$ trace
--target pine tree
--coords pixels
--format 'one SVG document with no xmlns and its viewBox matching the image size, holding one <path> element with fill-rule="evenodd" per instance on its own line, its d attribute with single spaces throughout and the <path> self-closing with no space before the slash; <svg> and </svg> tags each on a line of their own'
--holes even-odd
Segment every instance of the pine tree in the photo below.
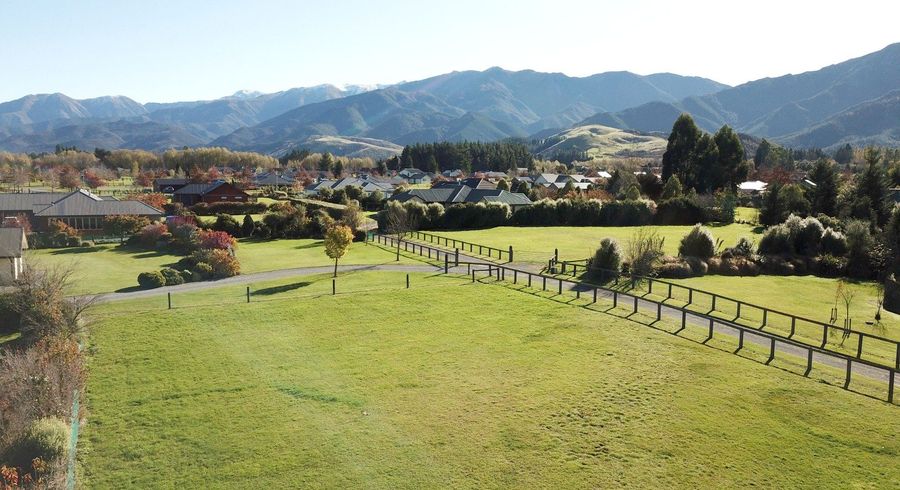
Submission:
<svg viewBox="0 0 900 490">
<path fill-rule="evenodd" d="M 809 175 L 809 179 L 817 186 L 809 191 L 809 197 L 811 208 L 813 214 L 823 214 L 831 216 L 835 216 L 837 212 L 837 201 L 838 189 L 837 174 L 834 165 L 824 158 L 820 158 L 816 163 Z"/>
<path fill-rule="evenodd" d="M 319 162 L 319 170 L 326 172 L 331 170 L 334 164 L 334 160 L 332 156 L 329 152 L 325 152 L 322 156 Z"/>
<path fill-rule="evenodd" d="M 719 152 L 714 139 L 708 134 L 704 133 L 697 142 L 694 152 L 687 166 L 679 173 L 681 176 L 686 187 L 696 189 L 698 193 L 706 193 L 715 189 L 715 183 L 718 173 L 717 167 L 719 158 Z"/>
<path fill-rule="evenodd" d="M 864 153 L 864 158 L 867 164 L 866 170 L 858 177 L 857 194 L 860 197 L 869 199 L 872 215 L 876 222 L 880 226 L 886 223 L 888 217 L 889 209 L 887 202 L 889 190 L 886 176 L 882 165 L 881 164 L 882 156 L 879 150 L 873 147 L 868 147 Z"/>
<path fill-rule="evenodd" d="M 681 197 L 683 193 L 682 186 L 680 181 L 676 175 L 672 175 L 666 182 L 664 186 L 660 201 L 664 201 L 670 199 Z"/>
<path fill-rule="evenodd" d="M 781 203 L 780 197 L 781 185 L 774 181 L 772 184 L 768 185 L 764 195 L 760 211 L 759 218 L 761 224 L 767 226 L 778 224 L 782 222 L 784 213 Z"/>
<path fill-rule="evenodd" d="M 244 218 L 242 223 L 241 230 L 242 237 L 247 238 L 252 237 L 255 231 L 255 223 L 250 214 L 246 214 Z"/>
<path fill-rule="evenodd" d="M 684 113 L 680 115 L 674 124 L 671 132 L 669 136 L 666 150 L 663 156 L 662 167 L 662 177 L 665 181 L 674 174 L 681 174 L 684 167 L 689 164 L 697 144 L 700 138 L 701 132 L 689 114 Z"/>
<path fill-rule="evenodd" d="M 713 190 L 725 188 L 730 191 L 734 191 L 739 183 L 744 182 L 750 170 L 744 163 L 744 149 L 739 137 L 729 126 L 723 125 L 715 134 L 714 138 L 718 153 L 718 159 L 712 185 Z"/>
<path fill-rule="evenodd" d="M 505 179 L 501 179 L 498 183 L 497 185 L 497 189 L 500 190 L 508 191 L 510 190 L 510 186 L 509 185 Z"/>
<path fill-rule="evenodd" d="M 755 152 L 754 161 L 755 166 L 758 168 L 765 166 L 768 162 L 768 158 L 772 148 L 770 143 L 765 139 L 763 139 Z"/>
</svg>

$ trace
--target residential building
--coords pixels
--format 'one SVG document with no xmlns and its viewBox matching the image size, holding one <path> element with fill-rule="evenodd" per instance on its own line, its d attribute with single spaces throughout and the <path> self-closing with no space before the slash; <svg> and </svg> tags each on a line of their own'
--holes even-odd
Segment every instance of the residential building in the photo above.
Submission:
<svg viewBox="0 0 900 490">
<path fill-rule="evenodd" d="M 531 205 L 532 201 L 524 194 L 511 192 L 505 190 L 477 188 L 461 184 L 454 185 L 440 185 L 430 189 L 413 189 L 399 193 L 389 198 L 399 202 L 416 201 L 425 204 L 438 203 L 446 206 L 463 203 L 506 203 L 514 210 L 522 207 Z"/>
<path fill-rule="evenodd" d="M 229 202 L 247 202 L 251 201 L 251 197 L 246 193 L 232 184 L 224 181 L 204 184 L 190 184 L 176 190 L 172 196 L 173 202 L 181 203 L 185 206 L 190 206 L 201 202 L 206 203 Z"/>
<path fill-rule="evenodd" d="M 277 174 L 273 172 L 258 174 L 253 177 L 253 185 L 257 187 L 272 187 L 276 188 L 293 187 L 296 181 L 289 176 L 281 174 Z"/>
<path fill-rule="evenodd" d="M 25 269 L 24 258 L 24 252 L 28 247 L 27 238 L 23 228 L 0 228 L 0 286 L 6 286 L 10 285 L 19 278 Z"/>
<path fill-rule="evenodd" d="M 153 187 L 154 192 L 169 194 L 173 193 L 177 190 L 191 183 L 190 179 L 186 178 L 160 178 L 154 180 Z"/>
<path fill-rule="evenodd" d="M 152 220 L 161 218 L 164 213 L 160 210 L 152 207 L 140 201 L 132 200 L 126 200 L 120 201 L 113 198 L 102 198 L 83 189 L 79 189 L 70 193 L 37 211 L 33 213 L 32 225 L 36 231 L 46 230 L 51 221 L 60 221 L 80 231 L 89 234 L 94 234 L 101 231 L 106 217 L 110 216 L 125 215 L 143 216 Z"/>
</svg>

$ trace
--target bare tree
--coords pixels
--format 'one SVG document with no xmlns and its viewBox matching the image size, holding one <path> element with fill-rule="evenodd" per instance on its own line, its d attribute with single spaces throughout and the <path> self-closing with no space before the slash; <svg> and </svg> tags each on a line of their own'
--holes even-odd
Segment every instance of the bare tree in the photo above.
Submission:
<svg viewBox="0 0 900 490">
<path fill-rule="evenodd" d="M 401 241 L 408 233 L 416 228 L 417 224 L 415 219 L 401 203 L 394 201 L 389 201 L 384 211 L 385 215 L 384 223 L 386 228 L 385 232 L 393 237 L 396 242 L 396 260 L 399 261 L 400 257 Z"/>
<path fill-rule="evenodd" d="M 845 309 L 845 317 L 842 332 L 841 346 L 843 346 L 844 342 L 850 337 L 851 333 L 852 320 L 850 314 L 850 310 L 855 294 L 855 293 L 843 280 L 839 280 L 836 289 L 836 303 L 838 302 L 842 303 Z"/>
<path fill-rule="evenodd" d="M 67 289 L 70 284 L 73 271 L 72 267 L 58 266 L 46 268 L 32 266 L 26 269 L 15 283 L 6 297 L 6 305 L 18 318 L 18 323 L 24 339 L 31 342 L 45 337 L 54 336 L 66 338 L 74 338 L 82 331 L 85 321 L 83 314 L 94 302 L 94 297 L 79 297 L 71 298 L 66 296 Z"/>
</svg>

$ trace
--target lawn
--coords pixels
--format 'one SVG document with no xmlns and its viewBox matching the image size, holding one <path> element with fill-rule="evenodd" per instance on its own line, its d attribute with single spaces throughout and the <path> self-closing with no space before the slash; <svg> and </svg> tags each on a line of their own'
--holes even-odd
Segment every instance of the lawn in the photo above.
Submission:
<svg viewBox="0 0 900 490">
<path fill-rule="evenodd" d="M 44 266 L 64 265 L 74 267 L 72 294 L 84 294 L 108 292 L 135 287 L 137 275 L 141 272 L 156 270 L 175 264 L 182 256 L 150 251 L 137 251 L 113 245 L 102 245 L 89 248 L 40 249 L 31 251 L 26 260 Z M 307 239 L 262 241 L 256 240 L 240 240 L 237 253 L 244 274 L 291 268 L 333 265 L 333 260 L 326 256 L 322 240 Z M 342 265 L 394 263 L 394 254 L 376 246 L 354 243 L 341 261 Z M 402 263 L 414 263 L 411 259 L 401 257 Z"/>
<path fill-rule="evenodd" d="M 627 249 L 627 241 L 640 228 L 636 227 L 498 227 L 489 229 L 453 232 L 435 232 L 439 235 L 503 249 L 513 246 L 516 260 L 537 263 L 545 263 L 553 254 L 555 248 L 559 248 L 559 257 L 563 260 L 583 259 L 593 255 L 603 238 L 610 237 L 617 239 L 622 247 Z M 751 225 L 739 224 L 732 224 L 724 226 L 710 226 L 711 231 L 716 239 L 722 239 L 725 247 L 733 246 L 742 236 L 758 240 L 759 236 Z M 649 226 L 665 239 L 664 248 L 667 254 L 676 255 L 680 241 L 690 230 L 691 226 Z"/>
<path fill-rule="evenodd" d="M 702 345 L 619 317 L 495 285 L 474 284 L 457 277 L 412 275 L 413 289 L 403 289 L 403 274 L 367 272 L 343 275 L 337 281 L 343 290 L 379 288 L 355 294 L 329 295 L 330 277 L 320 276 L 256 286 L 267 293 L 241 305 L 238 290 L 218 297 L 229 304 L 163 310 L 158 298 L 101 306 L 91 333 L 87 405 L 90 415 L 79 443 L 80 486 L 88 488 L 202 488 L 365 487 L 369 488 L 526 487 L 558 488 L 661 487 L 694 488 L 761 487 L 878 488 L 900 480 L 900 413 L 898 407 L 729 354 L 733 346 Z M 180 301 L 195 305 L 214 300 L 209 291 Z"/>
</svg>

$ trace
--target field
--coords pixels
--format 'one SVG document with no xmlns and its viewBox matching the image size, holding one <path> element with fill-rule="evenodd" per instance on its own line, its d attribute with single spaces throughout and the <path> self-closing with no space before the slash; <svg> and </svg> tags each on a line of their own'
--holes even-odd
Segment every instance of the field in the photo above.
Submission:
<svg viewBox="0 0 900 490">
<path fill-rule="evenodd" d="M 89 417 L 79 444 L 80 484 L 86 488 L 186 488 L 367 487 L 371 488 L 484 487 L 606 488 L 611 486 L 700 488 L 747 487 L 879 488 L 900 480 L 900 421 L 897 407 L 729 354 L 734 347 L 717 338 L 707 346 L 626 319 L 502 286 L 475 284 L 455 276 L 413 274 L 411 289 L 403 289 L 403 273 L 363 272 L 340 276 L 339 291 L 369 290 L 330 296 L 330 277 L 312 276 L 256 285 L 253 303 L 243 304 L 239 287 L 181 295 L 177 304 L 194 306 L 167 311 L 159 297 L 105 305 L 96 310 L 90 345 Z"/>
<path fill-rule="evenodd" d="M 541 156 L 551 158 L 560 152 L 585 152 L 590 159 L 619 158 L 631 157 L 644 158 L 661 158 L 667 146 L 667 140 L 658 136 L 640 134 L 600 125 L 585 125 L 566 130 L 553 136 L 561 138 L 559 142 L 541 151 Z"/>
<path fill-rule="evenodd" d="M 544 263 L 553 256 L 554 248 L 558 248 L 560 260 L 571 260 L 582 259 L 592 256 L 603 238 L 610 237 L 617 239 L 623 248 L 627 248 L 628 239 L 640 228 L 636 227 L 498 227 L 489 229 L 453 232 L 435 232 L 439 235 L 503 249 L 513 245 L 516 261 Z M 754 227 L 744 224 L 733 224 L 722 226 L 710 226 L 711 231 L 716 239 L 723 239 L 725 247 L 733 246 L 742 237 L 747 237 L 758 241 L 760 235 L 754 231 Z M 667 254 L 676 255 L 680 241 L 690 230 L 691 226 L 651 226 L 646 228 L 652 229 L 665 239 L 664 248 Z"/>
<path fill-rule="evenodd" d="M 26 260 L 46 266 L 62 265 L 72 266 L 75 271 L 71 294 L 83 294 L 109 292 L 137 287 L 136 277 L 141 272 L 156 270 L 172 265 L 179 260 L 180 256 L 151 251 L 137 251 L 112 245 L 103 245 L 89 248 L 39 249 L 30 252 Z M 332 265 L 334 261 L 326 256 L 322 241 L 313 239 L 263 241 L 255 240 L 239 240 L 237 255 L 241 262 L 242 273 L 246 274 L 281 269 Z M 346 265 L 393 263 L 394 256 L 376 247 L 355 242 L 340 263 Z M 401 263 L 408 263 L 409 259 L 401 256 Z"/>
</svg>

